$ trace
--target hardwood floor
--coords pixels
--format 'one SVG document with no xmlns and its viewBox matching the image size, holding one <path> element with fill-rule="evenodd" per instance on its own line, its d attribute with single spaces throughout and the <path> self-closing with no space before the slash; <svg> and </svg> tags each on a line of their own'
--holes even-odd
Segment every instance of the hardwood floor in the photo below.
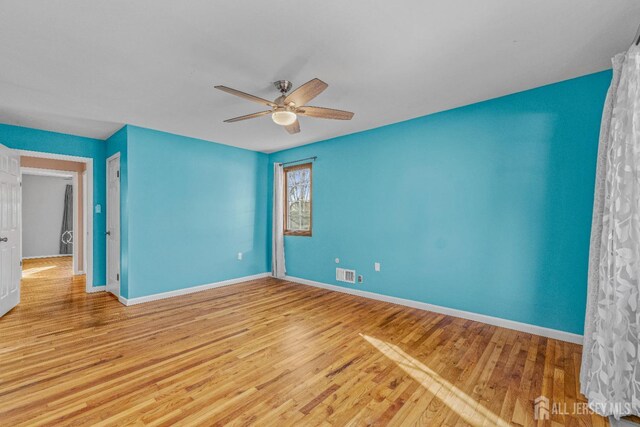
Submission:
<svg viewBox="0 0 640 427">
<path fill-rule="evenodd" d="M 551 421 L 536 423 L 533 419 L 533 399 L 542 394 L 570 409 L 574 402 L 581 402 L 577 381 L 581 346 L 474 322 L 272 279 L 264 279 L 125 308 L 107 293 L 85 294 L 83 279 L 72 279 L 70 258 L 55 258 L 25 262 L 21 305 L 0 319 L 0 425 L 236 425 L 479 425 L 606 425 L 606 420 L 600 416 L 551 414 Z"/>
</svg>

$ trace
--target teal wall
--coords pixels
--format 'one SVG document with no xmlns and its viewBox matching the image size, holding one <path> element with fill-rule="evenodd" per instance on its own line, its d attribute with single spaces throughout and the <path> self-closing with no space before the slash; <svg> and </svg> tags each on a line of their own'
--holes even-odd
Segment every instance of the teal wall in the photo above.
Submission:
<svg viewBox="0 0 640 427">
<path fill-rule="evenodd" d="M 129 126 L 125 126 L 105 141 L 106 146 L 105 163 L 105 181 L 106 179 L 106 159 L 120 152 L 120 247 L 120 295 L 126 298 L 128 297 L 128 197 L 128 171 L 127 162 L 128 152 L 127 147 Z M 106 209 L 105 211 L 105 227 L 106 225 Z M 105 182 L 105 192 L 106 190 L 106 180 Z"/>
<path fill-rule="evenodd" d="M 128 298 L 132 298 L 262 273 L 270 270 L 267 261 L 267 173 L 268 155 L 162 132 L 132 126 L 128 126 L 127 157 L 128 179 Z M 237 260 L 237 252 L 244 252 L 243 260 Z"/>
<path fill-rule="evenodd" d="M 105 203 L 105 146 L 104 141 L 64 134 L 8 125 L 0 124 L 0 143 L 10 148 L 73 156 L 93 158 L 94 177 L 93 188 L 94 206 L 100 204 L 104 209 Z M 105 219 L 104 210 L 98 215 L 93 208 L 94 222 L 93 251 L 94 264 L 93 269 L 93 286 L 106 285 L 105 242 Z"/>
<path fill-rule="evenodd" d="M 262 273 L 269 271 L 267 223 L 267 171 L 268 155 L 200 140 L 132 126 L 125 126 L 105 141 L 0 124 L 0 143 L 11 148 L 92 158 L 94 162 L 94 204 L 102 205 L 102 213 L 94 215 L 94 286 L 106 285 L 106 159 L 119 151 L 121 158 L 121 295 L 127 299 Z M 237 252 L 243 252 L 243 260 L 237 260 Z"/>
<path fill-rule="evenodd" d="M 94 158 L 94 204 L 103 205 L 102 214 L 94 214 L 94 285 L 105 285 L 105 160 L 116 152 L 121 152 L 121 290 L 123 297 L 132 298 L 261 273 L 270 270 L 271 183 L 273 162 L 318 155 L 314 168 L 313 237 L 286 237 L 287 273 L 292 276 L 379 293 L 576 333 L 583 331 L 589 239 L 600 115 L 611 74 L 607 71 L 416 119 L 268 155 L 128 125 L 105 141 L 0 124 L 0 143 L 12 148 Z M 340 267 L 355 269 L 365 277 L 362 284 L 348 285 L 335 282 L 335 258 L 341 258 Z M 374 273 L 373 262 L 381 262 L 383 271 Z M 244 260 L 236 260 L 237 252 L 243 252 Z"/>
<path fill-rule="evenodd" d="M 585 308 L 588 254 L 597 147 L 601 114 L 611 74 L 607 71 L 424 117 L 272 154 L 269 160 L 270 183 L 273 163 L 318 155 L 313 168 L 313 237 L 285 237 L 287 275 L 369 291 L 581 334 Z M 340 258 L 340 267 L 355 269 L 365 277 L 362 284 L 351 285 L 335 282 L 335 258 Z M 382 264 L 381 272 L 374 272 L 375 261 Z"/>
</svg>

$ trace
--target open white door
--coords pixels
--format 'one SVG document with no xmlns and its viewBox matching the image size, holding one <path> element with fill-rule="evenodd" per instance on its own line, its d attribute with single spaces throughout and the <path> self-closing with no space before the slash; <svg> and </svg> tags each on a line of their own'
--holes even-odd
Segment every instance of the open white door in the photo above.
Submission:
<svg viewBox="0 0 640 427">
<path fill-rule="evenodd" d="M 0 317 L 5 314 L 19 303 L 20 299 L 21 259 L 21 200 L 20 177 L 20 163 L 18 153 L 0 144 Z"/>
<path fill-rule="evenodd" d="M 107 263 L 107 291 L 112 293 L 117 296 L 120 296 L 120 157 L 119 153 L 107 159 Z"/>
</svg>

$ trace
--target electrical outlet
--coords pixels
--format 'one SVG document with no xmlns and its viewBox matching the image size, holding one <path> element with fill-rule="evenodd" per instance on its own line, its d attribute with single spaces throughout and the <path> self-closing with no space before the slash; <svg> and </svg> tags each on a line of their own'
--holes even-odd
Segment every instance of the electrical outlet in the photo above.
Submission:
<svg viewBox="0 0 640 427">
<path fill-rule="evenodd" d="M 335 258 L 335 263 L 338 264 L 340 263 L 340 259 L 339 258 Z"/>
<path fill-rule="evenodd" d="M 242 260 L 243 258 L 243 254 L 242 252 L 238 252 L 237 257 L 238 260 Z"/>
<path fill-rule="evenodd" d="M 358 275 L 358 283 L 363 283 L 363 277 L 362 275 Z"/>
</svg>

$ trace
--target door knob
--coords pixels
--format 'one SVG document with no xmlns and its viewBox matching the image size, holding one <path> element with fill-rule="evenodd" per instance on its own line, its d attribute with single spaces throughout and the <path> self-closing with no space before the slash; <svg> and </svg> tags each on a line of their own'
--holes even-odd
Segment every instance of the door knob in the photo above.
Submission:
<svg viewBox="0 0 640 427">
<path fill-rule="evenodd" d="M 0 238 L 0 242 L 8 242 L 8 238 L 6 237 L 2 237 L 4 238 Z"/>
<path fill-rule="evenodd" d="M 111 234 L 110 231 L 107 231 L 105 234 L 108 236 L 112 235 Z"/>
</svg>

